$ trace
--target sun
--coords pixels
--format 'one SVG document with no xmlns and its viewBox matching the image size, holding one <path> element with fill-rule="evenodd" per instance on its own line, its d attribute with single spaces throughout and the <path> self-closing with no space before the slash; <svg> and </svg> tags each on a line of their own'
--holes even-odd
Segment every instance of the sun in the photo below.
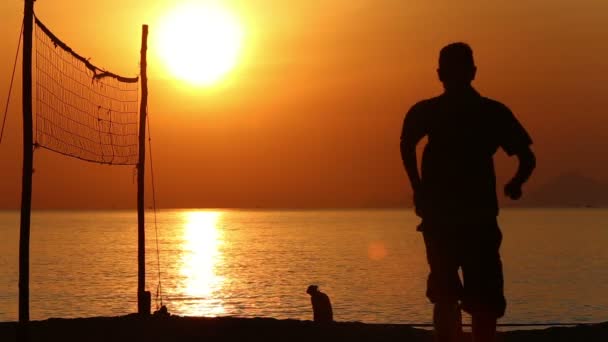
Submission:
<svg viewBox="0 0 608 342">
<path fill-rule="evenodd" d="M 243 32 L 240 25 L 233 15 L 225 9 L 213 4 L 197 2 L 179 5 L 163 17 L 159 26 L 158 41 L 159 55 L 164 62 L 168 70 L 174 77 L 188 82 L 194 85 L 209 86 L 218 82 L 237 64 L 239 53 L 241 49 Z"/>
</svg>

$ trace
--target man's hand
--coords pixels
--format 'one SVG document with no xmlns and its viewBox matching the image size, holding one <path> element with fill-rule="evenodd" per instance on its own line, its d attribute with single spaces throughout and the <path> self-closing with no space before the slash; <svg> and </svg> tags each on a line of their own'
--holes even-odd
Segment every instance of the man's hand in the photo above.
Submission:
<svg viewBox="0 0 608 342">
<path fill-rule="evenodd" d="M 504 192 L 506 196 L 513 200 L 517 200 L 521 198 L 522 194 L 522 184 L 519 182 L 512 180 L 510 182 L 506 184 L 504 188 Z"/>
<path fill-rule="evenodd" d="M 513 200 L 518 200 L 522 195 L 522 186 L 530 176 L 536 165 L 536 159 L 534 154 L 529 147 L 522 149 L 516 153 L 519 163 L 518 168 L 516 174 L 512 180 L 504 186 L 504 191 L 505 195 Z"/>
</svg>

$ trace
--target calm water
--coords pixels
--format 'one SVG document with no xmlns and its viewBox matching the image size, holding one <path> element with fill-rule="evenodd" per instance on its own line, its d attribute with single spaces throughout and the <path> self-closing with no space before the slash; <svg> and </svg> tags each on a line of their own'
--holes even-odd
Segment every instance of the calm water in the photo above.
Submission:
<svg viewBox="0 0 608 342">
<path fill-rule="evenodd" d="M 336 320 L 388 323 L 429 322 L 431 309 L 424 296 L 427 268 L 421 236 L 415 232 L 416 218 L 408 211 L 306 211 L 175 210 L 159 212 L 158 223 L 162 293 L 170 312 L 181 315 L 221 316 L 226 315 L 311 319 L 310 301 L 304 290 L 313 282 L 331 296 Z M 608 209 L 542 210 L 503 210 L 500 220 L 504 235 L 502 252 L 505 265 L 506 291 L 509 304 L 504 322 L 589 322 L 608 321 Z M 36 319 L 128 314 L 136 311 L 136 213 L 115 211 L 80 212 L 35 212 L 32 217 L 31 316 Z M 0 212 L 0 322 L 17 320 L 18 272 L 18 212 Z M 149 215 L 147 231 L 147 285 L 154 295 L 158 281 L 154 224 Z"/>
</svg>

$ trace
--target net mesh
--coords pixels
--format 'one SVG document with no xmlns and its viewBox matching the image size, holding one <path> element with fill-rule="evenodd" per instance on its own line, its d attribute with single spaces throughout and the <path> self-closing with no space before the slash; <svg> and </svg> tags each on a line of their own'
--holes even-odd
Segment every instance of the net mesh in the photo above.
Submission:
<svg viewBox="0 0 608 342">
<path fill-rule="evenodd" d="M 36 145 L 62 154 L 88 161 L 105 164 L 137 165 L 138 160 L 138 78 L 122 77 L 94 66 L 86 59 L 80 56 L 50 32 L 40 21 L 36 18 L 35 35 L 35 66 L 36 88 L 35 133 Z"/>
</svg>

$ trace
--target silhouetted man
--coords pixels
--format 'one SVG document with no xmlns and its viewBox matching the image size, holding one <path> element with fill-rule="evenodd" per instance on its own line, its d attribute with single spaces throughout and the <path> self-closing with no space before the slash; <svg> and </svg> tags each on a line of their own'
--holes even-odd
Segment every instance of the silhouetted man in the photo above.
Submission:
<svg viewBox="0 0 608 342">
<path fill-rule="evenodd" d="M 466 43 L 454 43 L 444 47 L 440 52 L 438 74 L 445 90 L 441 95 L 415 104 L 405 117 L 401 139 L 401 154 L 413 191 L 416 214 L 423 219 L 418 229 L 423 233 L 430 270 L 427 285 L 427 296 L 434 305 L 433 317 L 436 341 L 456 341 L 461 334 L 461 308 L 472 315 L 474 341 L 493 341 L 496 331 L 496 320 L 504 315 L 506 304 L 503 292 L 503 276 L 499 248 L 502 238 L 497 222 L 498 208 L 493 155 L 500 146 L 509 156 L 515 155 L 519 162 L 517 173 L 504 187 L 504 194 L 514 200 L 521 198 L 523 186 L 535 167 L 535 157 L 530 148 L 532 141 L 528 134 L 509 109 L 501 103 L 481 96 L 471 85 L 476 73 L 472 50 Z M 429 139 L 423 152 L 420 175 L 417 168 L 416 146 L 425 135 Z M 462 267 L 462 283 L 457 272 Z"/>
<path fill-rule="evenodd" d="M 318 286 L 314 285 L 310 285 L 307 289 L 307 293 L 311 296 L 311 302 L 313 310 L 313 320 L 316 322 L 320 322 L 325 323 L 333 321 L 333 313 L 331 303 L 329 297 L 325 293 L 318 291 Z"/>
</svg>

